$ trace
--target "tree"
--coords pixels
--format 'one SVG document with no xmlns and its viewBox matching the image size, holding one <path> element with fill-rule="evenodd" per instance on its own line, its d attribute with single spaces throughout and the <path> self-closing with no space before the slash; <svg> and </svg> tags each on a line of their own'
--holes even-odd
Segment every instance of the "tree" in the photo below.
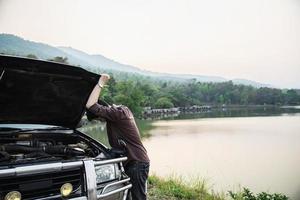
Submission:
<svg viewBox="0 0 300 200">
<path fill-rule="evenodd" d="M 288 104 L 295 105 L 299 104 L 300 98 L 300 97 L 297 93 L 296 90 L 291 90 L 293 89 L 289 90 L 286 92 L 285 99 L 285 104 Z"/>
<path fill-rule="evenodd" d="M 110 74 L 111 79 L 110 77 L 109 83 L 106 88 L 105 86 L 103 89 L 103 92 L 101 92 L 101 98 L 102 98 L 107 102 L 111 104 L 115 103 L 113 101 L 113 96 L 114 98 L 117 94 L 116 87 L 116 81 L 114 77 Z"/>
<path fill-rule="evenodd" d="M 121 81 L 116 83 L 116 93 L 117 95 L 113 97 L 113 102 L 116 104 L 122 104 L 128 106 L 131 110 L 131 111 L 137 115 L 140 115 L 142 110 L 142 105 L 144 104 L 145 96 L 139 85 L 138 85 L 132 81 Z"/>
<path fill-rule="evenodd" d="M 224 104 L 225 100 L 224 101 L 224 96 L 223 95 L 219 95 L 218 98 L 218 103 L 223 104 Z"/>
<path fill-rule="evenodd" d="M 262 105 L 266 104 L 271 105 L 281 105 L 285 104 L 290 105 L 300 104 L 300 90 L 283 90 L 265 87 L 263 88 L 256 88 L 251 86 L 239 85 L 235 85 L 232 81 L 217 83 L 198 82 L 195 80 L 184 81 L 180 82 L 175 80 L 174 81 L 170 80 L 166 81 L 158 78 L 154 78 L 125 72 L 105 71 L 107 73 L 113 73 L 112 77 L 108 86 L 103 89 L 102 98 L 110 103 L 121 104 L 128 106 L 136 116 L 140 116 L 143 107 L 168 108 L 175 107 L 185 107 L 195 105 L 212 104 L 210 105 L 223 104 L 258 105 Z M 98 71 L 98 73 L 103 73 L 104 71 Z"/>
<path fill-rule="evenodd" d="M 171 101 L 171 100 L 166 97 L 162 97 L 160 98 L 156 101 L 155 106 L 157 108 L 170 108 L 174 107 L 174 105 Z"/>
</svg>

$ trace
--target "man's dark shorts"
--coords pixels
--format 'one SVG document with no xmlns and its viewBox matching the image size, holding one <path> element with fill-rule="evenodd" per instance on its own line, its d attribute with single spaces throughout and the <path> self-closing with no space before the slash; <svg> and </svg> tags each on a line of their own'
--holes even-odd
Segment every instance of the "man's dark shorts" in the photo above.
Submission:
<svg viewBox="0 0 300 200">
<path fill-rule="evenodd" d="M 130 196 L 132 197 L 132 200 L 146 200 L 147 198 L 147 188 L 146 182 L 148 177 L 149 169 L 150 165 L 149 162 L 144 162 L 132 161 L 126 165 L 125 170 L 126 174 L 130 177 L 132 185 L 132 186 L 131 190 L 127 199 L 131 199 Z"/>
</svg>

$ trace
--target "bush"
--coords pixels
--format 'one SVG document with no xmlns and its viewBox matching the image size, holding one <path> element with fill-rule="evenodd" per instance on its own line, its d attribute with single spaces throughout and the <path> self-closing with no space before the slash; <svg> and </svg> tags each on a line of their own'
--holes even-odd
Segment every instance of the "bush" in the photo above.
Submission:
<svg viewBox="0 0 300 200">
<path fill-rule="evenodd" d="M 287 200 L 290 199 L 286 196 L 281 194 L 273 193 L 275 194 L 269 194 L 265 192 L 262 192 L 258 194 L 255 196 L 248 188 L 244 188 L 242 192 L 235 193 L 231 191 L 229 191 L 229 193 L 230 197 L 234 200 Z"/>
<path fill-rule="evenodd" d="M 174 105 L 169 98 L 165 97 L 160 97 L 162 98 L 159 98 L 155 104 L 155 107 L 158 108 L 170 108 L 174 107 Z"/>
</svg>

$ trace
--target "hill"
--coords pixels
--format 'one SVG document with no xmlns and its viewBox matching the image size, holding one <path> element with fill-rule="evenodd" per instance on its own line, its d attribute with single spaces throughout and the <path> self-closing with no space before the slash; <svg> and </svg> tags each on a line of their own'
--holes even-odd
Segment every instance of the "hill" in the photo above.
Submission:
<svg viewBox="0 0 300 200">
<path fill-rule="evenodd" d="M 25 57 L 31 54 L 35 55 L 39 59 L 45 60 L 54 58 L 58 56 L 61 57 L 67 57 L 70 64 L 84 68 L 90 70 L 99 72 L 104 70 L 115 71 L 138 74 L 139 75 L 148 76 L 164 80 L 171 80 L 180 82 L 189 80 L 194 79 L 201 82 L 225 82 L 229 80 L 222 77 L 214 76 L 208 76 L 185 74 L 176 74 L 160 73 L 143 70 L 137 67 L 120 63 L 104 56 L 99 54 L 97 55 L 91 55 L 79 50 L 75 49 L 71 47 L 55 47 L 47 44 L 26 40 L 20 37 L 14 35 L 8 34 L 0 34 L 0 53 L 4 54 L 13 55 L 23 56 Z M 250 85 L 254 87 L 271 87 L 270 85 L 264 84 L 249 80 L 241 79 L 232 79 L 233 83 L 238 84 Z"/>
</svg>

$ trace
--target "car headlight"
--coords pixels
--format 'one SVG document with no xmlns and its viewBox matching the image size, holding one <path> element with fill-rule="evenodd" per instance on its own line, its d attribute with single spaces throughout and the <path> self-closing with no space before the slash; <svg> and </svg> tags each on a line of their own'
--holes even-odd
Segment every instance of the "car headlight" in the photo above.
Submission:
<svg viewBox="0 0 300 200">
<path fill-rule="evenodd" d="M 116 179 L 116 174 L 115 165 L 113 164 L 109 164 L 107 165 L 96 166 L 95 168 L 96 176 L 96 182 L 99 183 L 105 182 Z"/>
</svg>

